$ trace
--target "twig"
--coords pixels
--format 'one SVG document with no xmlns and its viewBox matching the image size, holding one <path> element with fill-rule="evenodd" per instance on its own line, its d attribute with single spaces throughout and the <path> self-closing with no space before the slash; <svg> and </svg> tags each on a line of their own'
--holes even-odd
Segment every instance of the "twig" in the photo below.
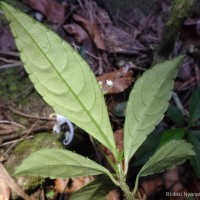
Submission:
<svg viewBox="0 0 200 200">
<path fill-rule="evenodd" d="M 26 129 L 26 127 L 18 123 L 10 121 L 4 120 L 0 120 L 0 125 L 1 123 L 4 124 L 12 124 L 24 129 Z"/>
<path fill-rule="evenodd" d="M 34 200 L 34 198 L 32 198 L 25 193 L 15 182 L 8 173 L 2 164 L 0 162 L 0 177 L 4 180 L 6 181 L 7 185 L 9 185 L 12 190 L 14 191 L 24 199 L 27 200 Z"/>
<path fill-rule="evenodd" d="M 17 142 L 13 142 L 4 153 L 0 158 L 0 160 L 1 162 L 6 160 L 8 156 L 8 154 L 15 146 Z"/>
<path fill-rule="evenodd" d="M 56 32 L 58 32 L 61 27 L 62 27 L 65 22 L 72 14 L 77 8 L 77 7 L 71 9 L 70 10 L 64 18 L 57 26 L 54 30 Z"/>
<path fill-rule="evenodd" d="M 92 54 L 86 50 L 85 49 L 85 53 L 95 59 L 99 61 L 99 57 L 96 56 Z M 74 48 L 79 50 L 81 48 L 79 46 L 74 43 L 72 44 Z"/>
<path fill-rule="evenodd" d="M 30 94 L 34 88 L 34 87 L 35 86 L 31 85 L 27 87 L 23 90 L 21 91 L 23 92 L 21 92 L 14 97 L 13 100 L 14 101 L 18 98 L 23 96 L 23 98 L 24 98 Z"/>
<path fill-rule="evenodd" d="M 1 64 L 0 69 L 4 69 L 14 67 L 18 67 L 22 66 L 22 63 L 20 61 L 15 63 L 2 65 Z"/>
<path fill-rule="evenodd" d="M 23 138 L 20 138 L 10 141 L 4 143 L 0 145 L 0 147 L 6 146 L 11 144 L 20 142 L 21 141 L 25 139 Z M 33 136 L 28 136 L 30 137 L 26 137 L 28 138 L 26 139 L 33 138 Z M 16 137 L 15 136 L 15 138 L 16 138 Z"/>
<path fill-rule="evenodd" d="M 0 54 L 12 56 L 19 57 L 21 55 L 19 53 L 15 52 L 8 51 L 0 50 Z"/>
<path fill-rule="evenodd" d="M 28 135 L 29 134 L 31 133 L 35 134 L 41 132 L 45 132 L 52 131 L 53 129 L 53 125 L 51 124 L 49 125 L 44 125 L 32 128 L 30 132 L 30 128 L 29 131 Z M 4 143 L 12 140 L 19 139 L 21 136 L 23 139 L 24 135 L 27 135 L 28 130 L 24 130 L 21 134 L 16 134 L 1 136 L 1 140 L 3 140 L 0 142 L 4 142 Z"/>
<path fill-rule="evenodd" d="M 19 62 L 17 60 L 5 59 L 7 58 L 0 57 L 0 60 L 4 61 L 6 63 L 14 63 Z"/>
<path fill-rule="evenodd" d="M 55 121 L 55 119 L 53 118 L 41 117 L 37 116 L 39 117 L 35 116 L 29 115 L 21 112 L 9 106 L 8 109 L 12 111 L 14 113 L 23 117 L 37 119 L 42 120 Z"/>
<path fill-rule="evenodd" d="M 122 18 L 120 17 L 118 17 L 119 21 L 123 23 L 127 26 L 131 28 L 134 26 L 132 25 Z"/>
</svg>

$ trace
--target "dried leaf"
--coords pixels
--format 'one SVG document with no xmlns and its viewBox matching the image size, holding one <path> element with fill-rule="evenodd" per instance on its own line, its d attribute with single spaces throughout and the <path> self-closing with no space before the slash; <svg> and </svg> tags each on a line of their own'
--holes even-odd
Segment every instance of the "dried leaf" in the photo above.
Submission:
<svg viewBox="0 0 200 200">
<path fill-rule="evenodd" d="M 73 24 L 68 24 L 63 26 L 66 31 L 71 34 L 74 35 L 75 39 L 81 44 L 86 40 L 89 39 L 88 35 L 84 29 L 82 27 L 75 23 L 71 23 Z"/>
<path fill-rule="evenodd" d="M 120 200 L 120 194 L 118 190 L 113 190 L 110 192 L 109 193 L 106 197 L 105 200 Z"/>
<path fill-rule="evenodd" d="M 89 35 L 91 39 L 99 49 L 106 50 L 106 49 L 103 38 L 102 37 L 101 31 L 98 25 L 95 21 L 91 22 L 90 21 L 86 19 L 81 16 L 74 14 L 73 15 L 73 19 L 78 22 L 81 23 L 81 24 L 85 30 L 86 30 Z"/>
<path fill-rule="evenodd" d="M 57 1 L 53 0 L 42 0 L 38 1 L 32 0 L 24 0 L 27 4 L 36 10 L 37 10 L 44 14 L 50 22 L 57 23 L 58 23 L 64 19 L 65 12 L 64 10 L 64 6 L 58 3 Z"/>
<path fill-rule="evenodd" d="M 121 68 L 121 69 L 111 72 L 104 74 L 101 76 L 97 77 L 97 81 L 99 82 L 102 87 L 104 94 L 116 94 L 122 92 L 126 89 L 132 84 L 133 80 L 133 76 L 132 72 L 127 70 L 127 68 Z"/>
<path fill-rule="evenodd" d="M 149 196 L 155 193 L 157 189 L 161 187 L 163 182 L 162 177 L 161 175 L 152 175 L 154 176 L 146 177 L 142 180 L 140 184 L 141 184 L 142 187 L 145 192 L 146 195 Z"/>
<path fill-rule="evenodd" d="M 106 47 L 107 50 L 111 53 L 115 52 L 117 53 L 134 54 L 138 54 L 142 51 L 145 51 L 146 49 L 139 41 L 135 40 L 133 35 L 128 33 L 125 31 L 117 27 L 110 25 L 109 27 L 108 25 L 104 31 L 104 39 Z"/>
<path fill-rule="evenodd" d="M 64 179 L 58 178 L 55 180 L 55 189 L 57 193 L 71 193 L 75 192 L 84 186 L 89 183 L 93 180 L 93 177 L 89 176 L 85 176 L 87 177 L 80 177 L 68 179 Z"/>
</svg>

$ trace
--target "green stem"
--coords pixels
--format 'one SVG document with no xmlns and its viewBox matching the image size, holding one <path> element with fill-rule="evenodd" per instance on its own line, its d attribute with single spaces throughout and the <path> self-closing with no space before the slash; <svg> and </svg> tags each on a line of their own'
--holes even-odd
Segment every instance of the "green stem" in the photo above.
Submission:
<svg viewBox="0 0 200 200">
<path fill-rule="evenodd" d="M 135 200 L 135 199 L 130 190 L 127 184 L 126 185 L 126 180 L 125 175 L 122 169 L 121 164 L 121 163 L 117 165 L 117 170 L 118 168 L 117 172 L 120 184 L 121 185 L 119 185 L 122 190 L 124 193 L 127 200 Z"/>
<path fill-rule="evenodd" d="M 137 178 L 136 176 L 134 191 L 133 189 L 132 195 L 135 196 L 135 195 L 137 191 L 139 182 L 139 178 L 140 174 L 138 172 Z"/>
</svg>

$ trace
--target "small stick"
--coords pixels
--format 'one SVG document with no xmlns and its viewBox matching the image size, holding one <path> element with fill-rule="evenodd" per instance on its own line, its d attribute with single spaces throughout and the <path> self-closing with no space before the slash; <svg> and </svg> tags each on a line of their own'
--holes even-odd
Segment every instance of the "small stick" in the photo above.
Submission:
<svg viewBox="0 0 200 200">
<path fill-rule="evenodd" d="M 21 55 L 19 53 L 15 52 L 8 51 L 0 50 L 0 54 L 12 56 L 19 57 Z"/>
<path fill-rule="evenodd" d="M 24 199 L 27 200 L 34 200 L 34 198 L 32 198 L 29 196 L 20 188 L 9 174 L 2 164 L 0 162 L 0 177 L 4 180 L 6 181 L 7 185 L 9 185 L 12 190 L 14 191 Z"/>
<path fill-rule="evenodd" d="M 12 124 L 24 129 L 26 129 L 26 127 L 18 123 L 10 121 L 4 120 L 0 120 L 0 125 L 1 123 L 4 124 Z"/>
<path fill-rule="evenodd" d="M 14 63 L 19 62 L 17 60 L 5 59 L 7 58 L 0 57 L 0 60 L 4 61 L 6 63 Z"/>
<path fill-rule="evenodd" d="M 2 65 L 1 64 L 0 69 L 4 69 L 14 67 L 18 67 L 22 66 L 22 63 L 21 62 L 17 62 L 15 63 Z"/>
<path fill-rule="evenodd" d="M 37 116 L 39 117 L 35 116 L 29 115 L 21 112 L 9 106 L 8 109 L 12 111 L 14 113 L 23 117 L 37 119 L 42 120 L 55 121 L 55 119 L 53 118 L 41 117 Z"/>
</svg>

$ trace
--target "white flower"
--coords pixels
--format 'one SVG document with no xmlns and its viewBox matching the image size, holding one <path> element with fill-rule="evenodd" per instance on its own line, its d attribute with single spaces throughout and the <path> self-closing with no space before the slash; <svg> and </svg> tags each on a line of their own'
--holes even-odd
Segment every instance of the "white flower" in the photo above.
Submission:
<svg viewBox="0 0 200 200">
<path fill-rule="evenodd" d="M 57 133 L 60 133 L 61 131 L 61 127 L 64 123 L 68 123 L 67 124 L 69 128 L 69 131 L 66 131 L 65 134 L 65 139 L 63 140 L 63 144 L 66 145 L 70 144 L 74 136 L 74 129 L 72 123 L 67 119 L 63 116 L 59 114 L 56 114 L 56 122 L 53 127 L 53 131 Z"/>
<path fill-rule="evenodd" d="M 106 84 L 111 87 L 113 86 L 113 84 L 112 80 L 106 80 Z"/>
</svg>

